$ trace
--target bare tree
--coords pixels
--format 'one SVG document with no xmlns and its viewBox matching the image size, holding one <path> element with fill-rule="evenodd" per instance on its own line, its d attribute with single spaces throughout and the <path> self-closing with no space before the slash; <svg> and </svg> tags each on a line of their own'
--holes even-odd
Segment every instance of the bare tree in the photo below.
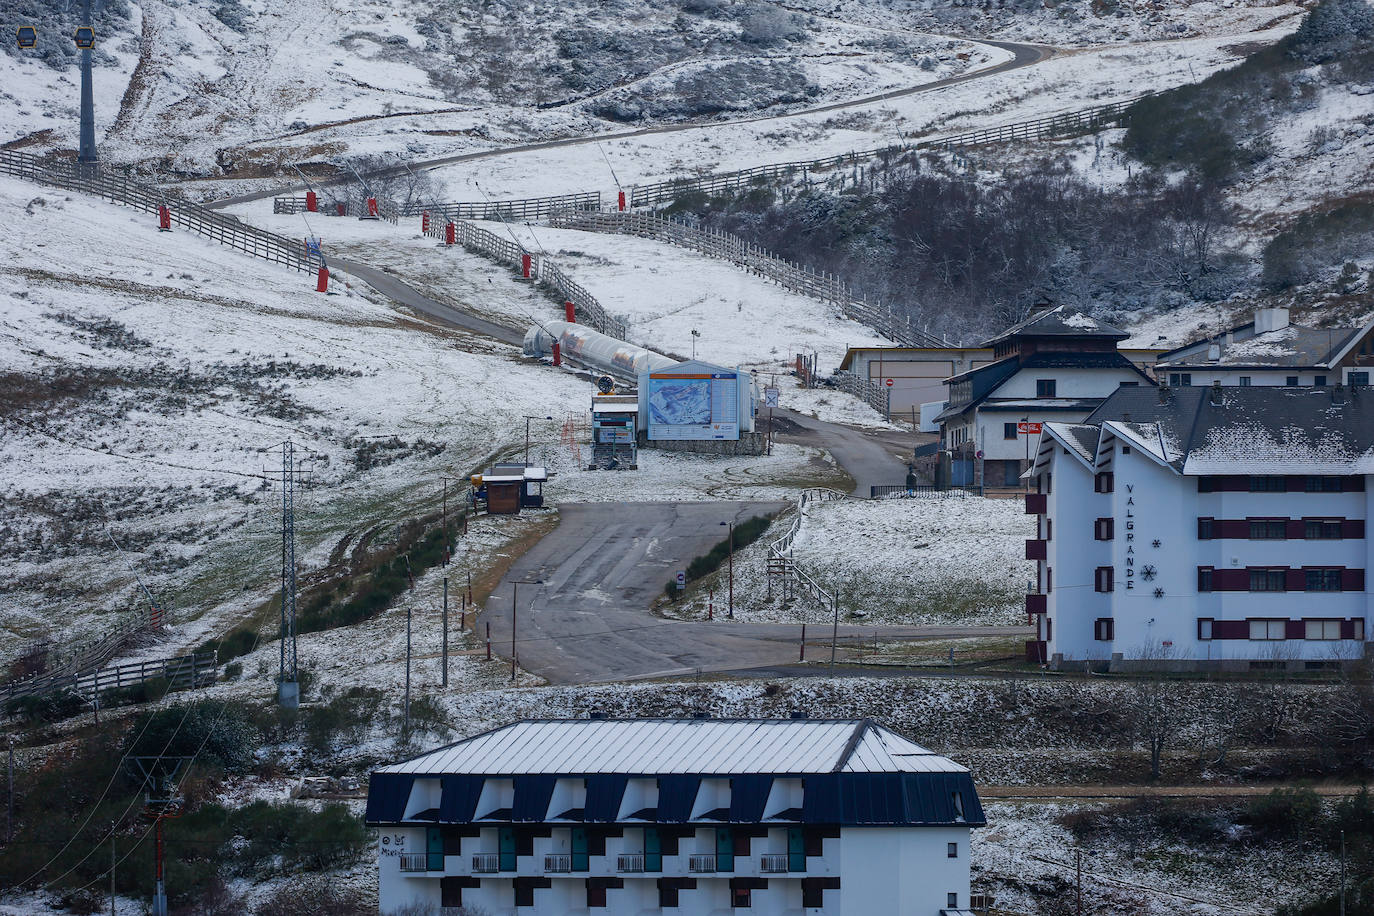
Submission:
<svg viewBox="0 0 1374 916">
<path fill-rule="evenodd" d="M 1157 781 L 1161 776 L 1161 760 L 1164 749 L 1177 734 L 1183 722 L 1184 714 L 1180 701 L 1182 692 L 1179 682 L 1170 678 L 1166 669 L 1173 656 L 1173 650 L 1154 643 L 1144 647 L 1138 655 L 1147 670 L 1133 681 L 1128 691 L 1131 724 L 1135 737 L 1147 747 L 1150 755 L 1151 779 Z"/>
</svg>

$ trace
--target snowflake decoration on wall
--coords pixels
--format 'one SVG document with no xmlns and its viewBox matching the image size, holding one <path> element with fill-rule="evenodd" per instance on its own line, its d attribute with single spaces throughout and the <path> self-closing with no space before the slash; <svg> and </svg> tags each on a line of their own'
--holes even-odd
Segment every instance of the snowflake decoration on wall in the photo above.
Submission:
<svg viewBox="0 0 1374 916">
<path fill-rule="evenodd" d="M 1153 594 L 1156 599 L 1164 597 L 1164 590 L 1161 588 L 1155 588 Z"/>
<path fill-rule="evenodd" d="M 1150 581 L 1154 580 L 1157 574 L 1156 566 L 1151 565 L 1145 565 L 1141 571 L 1141 577 L 1146 581 Z"/>
<path fill-rule="evenodd" d="M 1157 549 L 1161 547 L 1162 543 L 1160 539 L 1154 539 L 1152 542 L 1152 547 Z"/>
</svg>

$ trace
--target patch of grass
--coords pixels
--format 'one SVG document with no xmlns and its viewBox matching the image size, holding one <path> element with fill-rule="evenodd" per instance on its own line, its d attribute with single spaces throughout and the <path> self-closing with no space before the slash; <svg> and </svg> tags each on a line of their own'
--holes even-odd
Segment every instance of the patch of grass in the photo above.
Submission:
<svg viewBox="0 0 1374 916">
<path fill-rule="evenodd" d="M 692 560 L 685 571 L 687 582 L 693 582 L 713 573 L 723 564 L 730 555 L 732 549 L 737 552 L 758 540 L 767 530 L 771 524 L 772 518 L 765 516 L 754 516 L 734 526 L 733 533 L 715 545 L 707 553 Z M 676 580 L 666 583 L 665 592 L 669 598 L 674 598 L 677 590 Z"/>
</svg>

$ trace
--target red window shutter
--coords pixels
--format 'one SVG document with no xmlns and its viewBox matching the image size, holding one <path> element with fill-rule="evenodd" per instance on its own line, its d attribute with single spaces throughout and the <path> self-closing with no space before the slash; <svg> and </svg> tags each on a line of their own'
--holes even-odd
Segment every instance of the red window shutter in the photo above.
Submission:
<svg viewBox="0 0 1374 916">
<path fill-rule="evenodd" d="M 1305 622 L 1302 620 L 1290 620 L 1286 621 L 1285 630 L 1286 639 L 1303 639 L 1305 636 Z"/>
<path fill-rule="evenodd" d="M 1351 619 L 1346 619 L 1341 621 L 1340 626 L 1340 635 L 1342 639 L 1354 639 L 1355 620 Z"/>
<path fill-rule="evenodd" d="M 1286 571 L 1286 589 L 1289 591 L 1303 591 L 1306 587 L 1306 574 L 1304 569 L 1300 568 L 1288 568 Z"/>
<path fill-rule="evenodd" d="M 1245 519 L 1232 519 L 1230 520 L 1221 520 L 1216 523 L 1223 529 L 1221 536 L 1225 538 L 1236 539 L 1248 539 L 1250 533 L 1249 522 Z"/>
<path fill-rule="evenodd" d="M 1213 624 L 1214 639 L 1248 639 L 1249 631 L 1248 622 L 1244 620 L 1234 621 L 1226 621 L 1216 620 Z"/>
<path fill-rule="evenodd" d="M 1225 570 L 1215 570 L 1214 575 L 1214 590 L 1221 591 L 1249 591 L 1249 569 L 1227 569 Z"/>
<path fill-rule="evenodd" d="M 733 836 L 733 847 L 734 855 L 741 857 L 748 857 L 750 853 L 750 837 L 741 830 L 737 830 Z"/>
<path fill-rule="evenodd" d="M 1342 588 L 1345 591 L 1364 591 L 1365 587 L 1365 569 L 1355 569 L 1345 568 L 1341 572 Z"/>
<path fill-rule="evenodd" d="M 1342 537 L 1350 539 L 1361 539 L 1365 537 L 1365 521 L 1362 519 L 1344 519 L 1342 522 Z"/>
<path fill-rule="evenodd" d="M 1365 477 L 1361 476 L 1348 476 L 1343 479 L 1342 489 L 1346 492 L 1364 492 L 1366 487 Z"/>
<path fill-rule="evenodd" d="M 1286 537 L 1289 539 L 1301 539 L 1305 538 L 1306 530 L 1306 523 L 1301 519 L 1290 519 L 1286 521 Z"/>
</svg>

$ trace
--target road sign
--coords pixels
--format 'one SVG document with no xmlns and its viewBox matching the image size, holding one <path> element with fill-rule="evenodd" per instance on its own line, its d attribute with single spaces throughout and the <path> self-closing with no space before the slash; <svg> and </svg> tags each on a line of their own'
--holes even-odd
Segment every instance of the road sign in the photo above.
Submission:
<svg viewBox="0 0 1374 916">
<path fill-rule="evenodd" d="M 888 377 L 885 381 L 884 385 L 891 388 L 894 384 L 894 379 Z"/>
<path fill-rule="evenodd" d="M 1018 433 L 1023 435 L 1038 434 L 1042 433 L 1042 424 L 1039 422 L 1026 422 L 1018 422 L 1017 427 Z"/>
<path fill-rule="evenodd" d="M 685 587 L 686 578 L 686 574 L 684 570 L 678 570 L 676 574 L 675 579 L 678 588 L 681 589 Z"/>
<path fill-rule="evenodd" d="M 780 406 L 780 393 L 778 388 L 772 387 L 764 389 L 765 406 L 772 408 Z"/>
<path fill-rule="evenodd" d="M 37 36 L 35 28 L 28 26 L 22 26 L 17 28 L 16 33 L 16 39 L 18 47 L 22 49 L 28 49 L 36 47 Z"/>
<path fill-rule="evenodd" d="M 74 40 L 77 47 L 84 50 L 93 48 L 95 41 L 94 30 L 90 27 L 83 26 L 77 29 L 74 34 Z"/>
</svg>

